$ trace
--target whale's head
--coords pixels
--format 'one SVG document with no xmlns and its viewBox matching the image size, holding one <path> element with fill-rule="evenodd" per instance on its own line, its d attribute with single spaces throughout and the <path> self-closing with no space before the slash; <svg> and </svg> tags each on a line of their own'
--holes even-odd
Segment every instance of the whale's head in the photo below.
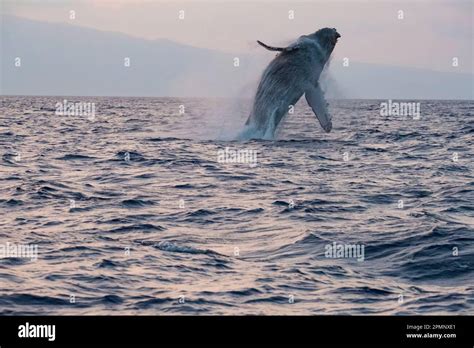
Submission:
<svg viewBox="0 0 474 348">
<path fill-rule="evenodd" d="M 337 31 L 335 28 L 324 28 L 319 30 L 313 34 L 314 39 L 317 40 L 320 47 L 324 49 L 326 54 L 328 59 L 334 48 L 338 40 L 341 36 Z"/>
</svg>

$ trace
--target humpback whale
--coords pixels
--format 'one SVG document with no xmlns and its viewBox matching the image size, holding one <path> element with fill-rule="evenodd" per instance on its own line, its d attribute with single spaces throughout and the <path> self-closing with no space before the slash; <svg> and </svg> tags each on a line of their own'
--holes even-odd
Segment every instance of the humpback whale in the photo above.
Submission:
<svg viewBox="0 0 474 348">
<path fill-rule="evenodd" d="M 321 126 L 326 132 L 330 132 L 332 128 L 332 121 L 327 109 L 327 103 L 318 81 L 322 71 L 330 56 L 338 40 L 341 36 L 335 28 L 323 28 L 311 34 L 301 36 L 292 44 L 286 47 L 278 47 L 270 46 L 258 40 L 256 42 L 267 50 L 279 52 L 264 71 L 258 86 L 251 112 L 247 120 L 245 129 L 239 138 L 244 139 L 257 138 L 272 139 L 279 124 L 288 111 L 290 106 L 296 104 L 303 94 L 318 119 Z"/>
</svg>

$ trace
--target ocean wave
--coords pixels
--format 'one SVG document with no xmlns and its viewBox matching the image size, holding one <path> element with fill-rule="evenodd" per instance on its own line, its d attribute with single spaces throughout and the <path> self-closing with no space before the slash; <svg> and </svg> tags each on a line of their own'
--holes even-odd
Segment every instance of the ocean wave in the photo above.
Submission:
<svg viewBox="0 0 474 348">
<path fill-rule="evenodd" d="M 474 183 L 470 159 L 474 156 L 472 141 L 472 101 L 423 101 L 428 118 L 422 122 L 393 117 L 379 118 L 380 101 L 332 101 L 334 130 L 323 134 L 306 104 L 299 105 L 274 140 L 224 141 L 220 126 L 206 124 L 211 101 L 202 99 L 98 98 L 103 114 L 94 121 L 70 118 L 59 121 L 44 114 L 43 108 L 53 102 L 49 97 L 3 97 L 4 108 L 8 111 L 0 132 L 0 143 L 4 148 L 0 162 L 1 241 L 39 246 L 37 262 L 23 257 L 0 258 L 0 312 L 5 315 L 20 314 L 165 314 L 366 314 L 401 315 L 466 314 L 474 310 L 472 279 L 474 275 L 474 204 Z M 244 163 L 218 163 L 216 150 L 226 147 L 255 150 L 258 155 L 256 168 Z M 363 262 L 352 257 L 330 258 L 325 253 L 326 247 L 335 243 L 364 246 Z M 177 118 L 171 117 L 183 102 L 191 111 Z M 79 301 L 71 307 L 68 293 L 77 293 Z M 402 305 L 397 301 L 400 293 L 406 299 Z M 294 303 L 289 304 L 289 295 L 294 295 Z M 26 277 L 34 273 L 34 281 Z"/>
</svg>

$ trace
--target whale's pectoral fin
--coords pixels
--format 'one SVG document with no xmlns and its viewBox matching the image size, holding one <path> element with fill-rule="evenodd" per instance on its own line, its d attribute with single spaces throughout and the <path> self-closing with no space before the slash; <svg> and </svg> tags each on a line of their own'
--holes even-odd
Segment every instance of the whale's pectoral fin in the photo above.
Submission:
<svg viewBox="0 0 474 348">
<path fill-rule="evenodd" d="M 258 40 L 257 39 L 257 43 L 268 50 L 273 51 L 291 51 L 296 49 L 299 47 L 296 45 L 294 45 L 286 47 L 276 47 L 267 45 L 262 42 Z"/>
<path fill-rule="evenodd" d="M 321 126 L 326 132 L 330 132 L 332 128 L 332 122 L 331 117 L 327 109 L 327 103 L 325 99 L 324 100 L 324 95 L 319 85 L 314 86 L 310 86 L 305 92 L 305 97 L 308 103 L 312 109 L 319 121 Z"/>
<path fill-rule="evenodd" d="M 284 51 L 285 49 L 285 48 L 269 46 L 258 40 L 257 39 L 257 43 L 268 50 L 273 51 Z"/>
</svg>

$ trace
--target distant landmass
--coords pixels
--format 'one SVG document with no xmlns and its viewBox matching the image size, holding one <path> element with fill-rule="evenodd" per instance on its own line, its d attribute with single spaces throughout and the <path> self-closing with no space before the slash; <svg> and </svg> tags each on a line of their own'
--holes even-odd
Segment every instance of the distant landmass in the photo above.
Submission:
<svg viewBox="0 0 474 348">
<path fill-rule="evenodd" d="M 73 25 L 35 21 L 11 16 L 2 16 L 0 93 L 4 95 L 124 96 L 226 97 L 249 97 L 254 93 L 260 74 L 273 57 L 272 53 L 258 49 L 233 54 L 185 45 L 163 39 L 157 40 L 146 40 L 119 33 L 102 31 Z M 474 99 L 474 74 L 441 72 L 412 68 L 377 65 L 350 61 L 350 67 L 344 67 L 340 61 L 332 61 L 325 81 L 328 98 L 399 99 Z M 131 66 L 126 66 L 128 57 Z"/>
</svg>

